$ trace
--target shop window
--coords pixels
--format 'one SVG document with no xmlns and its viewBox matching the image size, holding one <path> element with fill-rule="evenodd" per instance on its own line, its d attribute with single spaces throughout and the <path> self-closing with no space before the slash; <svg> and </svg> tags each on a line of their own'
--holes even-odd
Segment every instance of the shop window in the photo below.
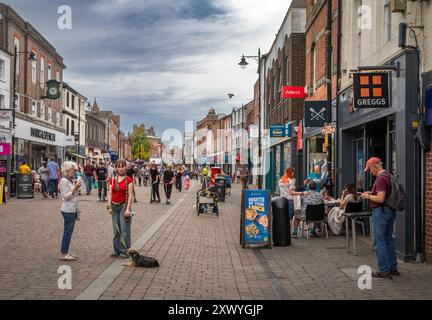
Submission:
<svg viewBox="0 0 432 320">
<path fill-rule="evenodd" d="M 325 142 L 325 138 L 322 136 L 317 136 L 319 137 L 314 137 L 309 139 L 308 148 L 308 170 L 307 174 L 308 174 L 314 171 L 314 167 L 318 164 L 321 168 L 326 162 L 326 158 L 327 156 L 326 151 L 324 147 Z"/>
<path fill-rule="evenodd" d="M 36 102 L 34 101 L 32 101 L 32 116 L 37 116 L 37 111 Z"/>
</svg>

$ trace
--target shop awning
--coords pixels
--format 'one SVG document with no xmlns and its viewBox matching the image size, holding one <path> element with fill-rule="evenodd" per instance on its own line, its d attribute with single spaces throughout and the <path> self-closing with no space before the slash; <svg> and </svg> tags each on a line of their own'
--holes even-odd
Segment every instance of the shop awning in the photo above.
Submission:
<svg viewBox="0 0 432 320">
<path fill-rule="evenodd" d="M 82 158 L 80 159 L 85 159 L 88 157 L 80 155 L 79 155 L 75 153 L 69 152 L 67 152 L 68 155 L 73 157 Z"/>
</svg>

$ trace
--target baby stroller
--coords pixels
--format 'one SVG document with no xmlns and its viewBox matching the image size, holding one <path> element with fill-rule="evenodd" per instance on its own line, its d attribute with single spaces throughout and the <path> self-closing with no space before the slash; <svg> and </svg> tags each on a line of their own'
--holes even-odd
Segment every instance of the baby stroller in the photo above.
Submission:
<svg viewBox="0 0 432 320">
<path fill-rule="evenodd" d="M 200 213 L 207 213 L 211 212 L 216 214 L 218 216 L 219 211 L 218 208 L 218 197 L 211 186 L 211 177 L 204 177 L 202 186 L 200 190 L 198 190 L 197 195 L 196 202 L 197 214 L 199 217 Z"/>
</svg>

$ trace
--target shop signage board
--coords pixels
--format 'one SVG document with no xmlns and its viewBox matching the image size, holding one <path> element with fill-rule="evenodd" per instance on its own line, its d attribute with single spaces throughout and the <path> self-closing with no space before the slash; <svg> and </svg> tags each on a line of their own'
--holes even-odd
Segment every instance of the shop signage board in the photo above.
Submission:
<svg viewBox="0 0 432 320">
<path fill-rule="evenodd" d="M 327 101 L 305 101 L 305 110 L 304 114 L 305 122 L 304 126 L 311 128 L 323 128 L 326 122 L 327 108 Z"/>
<path fill-rule="evenodd" d="M 272 244 L 271 226 L 272 220 L 270 205 L 270 195 L 268 191 L 264 190 L 244 190 L 242 196 L 242 207 L 241 224 L 240 241 L 243 248 L 251 247 L 255 248 L 260 247 L 264 247 L 271 248 Z"/>
<path fill-rule="evenodd" d="M 284 125 L 270 125 L 270 138 L 290 138 L 292 135 L 292 130 L 291 123 L 288 123 Z"/>
<path fill-rule="evenodd" d="M 285 126 L 283 125 L 270 125 L 270 137 L 273 138 L 280 138 L 285 137 Z"/>
<path fill-rule="evenodd" d="M 282 90 L 282 98 L 305 98 L 305 89 L 304 87 L 294 86 L 284 86 Z"/>
<path fill-rule="evenodd" d="M 31 174 L 17 174 L 18 188 L 17 198 L 19 199 L 34 198 L 33 185 L 33 178 Z"/>
<path fill-rule="evenodd" d="M 11 155 L 11 145 L 8 143 L 0 143 L 0 155 L 7 155 L 5 156 Z"/>
<path fill-rule="evenodd" d="M 0 126 L 2 126 L 6 128 L 10 128 L 10 124 L 12 121 L 12 110 L 0 110 Z"/>
<path fill-rule="evenodd" d="M 383 72 L 375 72 L 371 73 L 354 73 L 354 108 L 390 108 L 389 85 L 389 73 Z"/>
</svg>

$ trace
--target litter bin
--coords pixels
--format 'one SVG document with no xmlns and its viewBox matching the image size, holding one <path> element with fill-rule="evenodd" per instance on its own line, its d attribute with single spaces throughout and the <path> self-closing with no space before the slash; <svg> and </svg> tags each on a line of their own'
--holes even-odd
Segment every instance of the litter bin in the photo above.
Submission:
<svg viewBox="0 0 432 320">
<path fill-rule="evenodd" d="M 291 245 L 291 231 L 289 215 L 288 208 L 288 200 L 283 197 L 277 197 L 272 199 L 271 204 L 272 204 L 273 224 L 273 242 L 274 246 L 280 246 L 282 247 Z"/>
<path fill-rule="evenodd" d="M 217 195 L 220 202 L 225 202 L 226 185 L 226 181 L 225 176 L 221 175 L 217 175 L 215 178 L 214 191 Z"/>
</svg>

